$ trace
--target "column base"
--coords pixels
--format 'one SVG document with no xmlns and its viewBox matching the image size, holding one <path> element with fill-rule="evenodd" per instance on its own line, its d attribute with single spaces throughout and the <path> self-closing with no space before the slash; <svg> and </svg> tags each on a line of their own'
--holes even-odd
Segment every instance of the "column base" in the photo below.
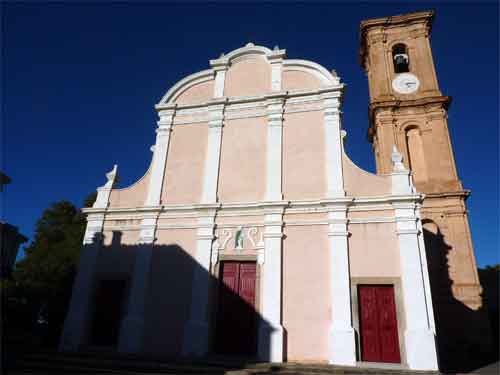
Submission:
<svg viewBox="0 0 500 375">
<path fill-rule="evenodd" d="M 433 331 L 422 329 L 424 330 L 409 330 L 405 331 L 405 345 L 408 367 L 413 370 L 438 370 L 437 354 L 436 349 L 435 337 Z"/>
<path fill-rule="evenodd" d="M 66 327 L 66 323 L 59 343 L 58 351 L 63 352 L 77 352 L 80 346 L 81 342 L 81 335 L 77 335 L 72 332 L 72 327 Z"/>
<path fill-rule="evenodd" d="M 118 352 L 123 353 L 130 353 L 128 354 L 139 353 L 141 350 L 143 345 L 144 325 L 144 318 L 140 316 L 133 316 L 128 315 L 124 319 L 121 324 L 118 347 Z"/>
<path fill-rule="evenodd" d="M 329 336 L 330 346 L 330 356 L 329 363 L 334 365 L 351 366 L 356 366 L 356 354 L 355 333 L 353 328 L 349 327 L 344 329 L 332 328 L 330 330 Z"/>
<path fill-rule="evenodd" d="M 184 356 L 199 357 L 205 356 L 208 352 L 208 336 L 209 328 L 207 323 L 205 322 L 189 321 L 186 325 L 184 332 L 184 339 L 183 343 L 182 352 Z"/>
<path fill-rule="evenodd" d="M 281 325 L 273 326 L 266 322 L 262 322 L 259 329 L 258 342 L 258 359 L 266 362 L 281 363 L 283 362 L 283 328 Z"/>
</svg>

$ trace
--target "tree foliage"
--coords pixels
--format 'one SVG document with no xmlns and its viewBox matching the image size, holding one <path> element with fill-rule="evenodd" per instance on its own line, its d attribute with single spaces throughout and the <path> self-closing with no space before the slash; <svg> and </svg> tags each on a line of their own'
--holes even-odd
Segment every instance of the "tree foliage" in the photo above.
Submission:
<svg viewBox="0 0 500 375">
<path fill-rule="evenodd" d="M 45 210 L 36 224 L 34 237 L 31 243 L 24 249 L 25 257 L 16 264 L 11 280 L 3 280 L 2 289 L 5 306 L 4 327 L 13 333 L 23 331 L 35 334 L 34 330 L 43 328 L 45 344 L 56 344 L 60 333 L 71 295 L 72 286 L 80 255 L 80 251 L 85 229 L 86 222 L 84 214 L 70 202 L 64 200 L 54 203 Z M 95 200 L 95 193 L 85 199 L 85 206 L 90 206 Z"/>
</svg>

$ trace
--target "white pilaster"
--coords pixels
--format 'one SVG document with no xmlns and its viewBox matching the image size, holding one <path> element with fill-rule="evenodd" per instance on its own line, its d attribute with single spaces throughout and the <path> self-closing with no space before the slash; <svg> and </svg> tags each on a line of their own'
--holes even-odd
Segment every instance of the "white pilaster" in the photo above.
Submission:
<svg viewBox="0 0 500 375">
<path fill-rule="evenodd" d="M 168 153 L 170 136 L 173 120 L 175 113 L 175 104 L 169 108 L 160 110 L 159 113 L 160 119 L 157 124 L 158 124 L 156 140 L 154 147 L 154 151 L 151 172 L 150 181 L 145 206 L 156 206 L 160 205 L 161 194 L 164 178 L 166 162 Z"/>
<path fill-rule="evenodd" d="M 219 99 L 213 101 L 209 107 L 209 124 L 207 154 L 205 161 L 203 193 L 202 194 L 202 203 L 213 203 L 217 202 L 217 191 L 220 159 L 222 136 L 222 132 L 224 117 L 224 111 L 226 99 Z"/>
<path fill-rule="evenodd" d="M 182 351 L 185 356 L 201 357 L 207 354 L 209 346 L 209 331 L 208 318 L 210 275 L 210 265 L 212 246 L 212 242 L 214 238 L 215 214 L 215 210 L 207 212 L 207 215 L 199 218 L 197 238 L 196 261 L 196 265 L 193 274 L 190 315 L 189 320 L 185 327 Z"/>
<path fill-rule="evenodd" d="M 330 349 L 330 357 L 329 361 L 331 364 L 347 366 L 355 366 L 356 362 L 356 350 L 354 330 L 352 326 L 351 311 L 350 286 L 350 276 L 349 267 L 347 219 L 346 213 L 347 207 L 347 201 L 334 207 L 331 207 L 329 214 L 329 230 L 328 235 L 329 239 L 330 265 L 331 314 L 331 323 L 329 335 Z"/>
<path fill-rule="evenodd" d="M 283 208 L 277 208 L 269 211 L 265 214 L 264 245 L 265 257 L 258 259 L 262 262 L 261 275 L 261 308 L 260 310 L 261 316 L 258 339 L 258 355 L 260 360 L 271 362 L 283 362 L 283 328 L 281 324 L 281 275 L 283 224 L 282 220 L 283 214 Z"/>
<path fill-rule="evenodd" d="M 69 309 L 65 321 L 59 347 L 59 351 L 77 351 L 87 340 L 91 317 L 89 316 L 91 300 L 95 283 L 94 277 L 100 248 L 102 243 L 102 230 L 104 219 L 104 214 L 92 214 L 87 217 L 87 226 L 80 258 L 78 270 L 73 286 Z"/>
<path fill-rule="evenodd" d="M 265 201 L 281 201 L 283 197 L 282 190 L 282 149 L 283 117 L 285 93 L 268 95 L 267 102 L 267 115 L 268 119 L 267 134 L 267 148 L 266 152 L 267 158 L 266 181 L 266 192 Z"/>
<path fill-rule="evenodd" d="M 423 236 L 419 222 L 419 213 L 416 201 L 419 197 L 415 195 L 410 172 L 404 168 L 401 155 L 394 146 L 392 157 L 393 166 L 392 181 L 392 190 L 394 195 L 406 196 L 413 195 L 412 199 L 402 199 L 392 204 L 395 211 L 396 227 L 400 250 L 401 274 L 406 328 L 404 336 L 407 364 L 410 369 L 417 370 L 438 370 L 434 328 L 435 326 L 428 277 Z"/>
<path fill-rule="evenodd" d="M 135 254 L 135 259 L 128 300 L 127 305 L 127 314 L 123 320 L 121 326 L 118 347 L 118 351 L 122 353 L 139 353 L 143 350 L 145 323 L 146 297 L 148 292 L 151 267 L 151 261 L 156 228 L 158 216 L 158 212 L 146 213 L 141 223 L 141 227 L 138 244 Z"/>
<path fill-rule="evenodd" d="M 345 197 L 345 192 L 343 186 L 342 150 L 341 137 L 341 118 L 340 105 L 341 91 L 326 91 L 320 96 L 323 98 L 325 137 L 326 166 L 327 180 L 327 197 L 332 198 Z"/>
<path fill-rule="evenodd" d="M 60 342 L 59 350 L 64 351 L 77 351 L 81 345 L 86 343 L 90 318 L 89 314 L 91 301 L 95 282 L 94 276 L 99 253 L 103 241 L 102 232 L 105 215 L 104 210 L 108 207 L 110 194 L 118 180 L 117 169 L 116 164 L 111 171 L 106 174 L 107 180 L 106 184 L 97 189 L 97 198 L 93 205 L 92 209 L 97 209 L 102 212 L 89 213 L 87 217 L 87 224 L 79 263 L 78 272 L 73 287 L 68 313 L 66 317 Z"/>
<path fill-rule="evenodd" d="M 402 286 L 403 294 L 406 328 L 404 335 L 408 368 L 416 370 L 438 370 L 435 340 L 433 329 L 434 324 L 430 321 L 431 317 L 431 308 L 432 301 L 427 299 L 425 291 L 424 269 L 427 265 L 422 264 L 421 252 L 425 251 L 419 238 L 422 234 L 417 228 L 417 218 L 415 214 L 415 203 L 393 203 L 396 215 L 397 236 L 399 241 L 400 253 Z"/>
<path fill-rule="evenodd" d="M 283 64 L 283 60 L 285 56 L 285 50 L 280 50 L 276 46 L 273 51 L 267 56 L 267 58 L 271 66 L 271 92 L 280 92 L 282 89 L 282 78 Z"/>
</svg>

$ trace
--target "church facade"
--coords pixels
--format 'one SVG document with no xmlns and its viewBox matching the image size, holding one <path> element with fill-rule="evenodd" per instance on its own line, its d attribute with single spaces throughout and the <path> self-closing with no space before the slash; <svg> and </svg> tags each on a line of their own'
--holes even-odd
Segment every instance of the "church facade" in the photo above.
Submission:
<svg viewBox="0 0 500 375">
<path fill-rule="evenodd" d="M 471 304 L 480 303 L 480 290 L 464 205 L 466 193 L 458 180 L 446 126 L 447 97 L 442 97 L 437 86 L 428 38 L 432 13 L 424 12 L 361 23 L 361 61 L 368 74 L 371 98 L 369 135 L 376 153 L 377 175 L 356 167 L 344 150 L 345 134 L 341 114 L 344 85 L 339 76 L 312 61 L 287 59 L 285 50 L 249 44 L 209 62 L 210 68 L 182 79 L 167 92 L 156 106 L 159 117 L 151 165 L 141 180 L 126 188 L 117 188 L 117 167 L 109 172 L 92 208 L 85 209 L 88 221 L 78 274 L 59 347 L 65 352 L 95 347 L 162 358 L 236 357 L 275 362 L 306 361 L 354 366 L 359 362 L 393 363 L 409 369 L 436 370 L 438 365 L 433 297 L 426 248 L 432 245 L 424 237 L 424 225 L 435 225 L 426 218 L 457 207 L 449 219 L 462 253 L 456 260 L 457 293 Z M 429 154 L 441 161 L 436 167 Z"/>
</svg>

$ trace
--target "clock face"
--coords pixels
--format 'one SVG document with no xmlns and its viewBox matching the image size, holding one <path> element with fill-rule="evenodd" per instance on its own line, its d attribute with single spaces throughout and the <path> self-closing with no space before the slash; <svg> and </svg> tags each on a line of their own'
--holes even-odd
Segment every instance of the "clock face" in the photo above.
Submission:
<svg viewBox="0 0 500 375">
<path fill-rule="evenodd" d="M 395 91 L 401 94 L 410 94 L 415 92 L 418 88 L 420 83 L 417 77 L 410 73 L 403 73 L 396 76 L 392 82 L 392 86 Z"/>
</svg>

